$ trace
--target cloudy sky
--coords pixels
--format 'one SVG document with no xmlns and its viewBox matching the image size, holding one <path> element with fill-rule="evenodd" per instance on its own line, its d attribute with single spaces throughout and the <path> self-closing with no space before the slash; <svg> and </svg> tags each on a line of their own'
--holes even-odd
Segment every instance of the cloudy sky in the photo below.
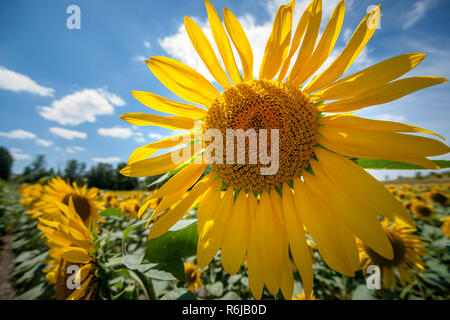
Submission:
<svg viewBox="0 0 450 320">
<path fill-rule="evenodd" d="M 129 112 L 145 112 L 150 111 L 132 97 L 130 90 L 149 91 L 172 99 L 179 100 L 154 77 L 143 60 L 151 56 L 169 56 L 186 63 L 203 74 L 207 79 L 212 79 L 189 42 L 183 26 L 183 15 L 191 16 L 211 38 L 203 0 L 176 1 L 116 0 L 46 0 L 40 1 L 18 0 L 2 0 L 0 5 L 0 145 L 7 147 L 15 158 L 13 171 L 18 174 L 38 154 L 44 153 L 50 166 L 63 168 L 67 160 L 74 158 L 92 165 L 97 162 L 124 162 L 135 148 L 170 135 L 171 131 L 156 127 L 136 127 L 119 120 L 118 115 Z M 450 77 L 450 36 L 448 32 L 450 25 L 450 2 L 445 0 L 382 1 L 381 25 L 366 48 L 347 72 L 349 74 L 396 55 L 411 52 L 423 52 L 427 54 L 426 59 L 408 75 L 430 75 Z M 430 129 L 450 138 L 450 92 L 447 84 L 426 89 L 391 103 L 367 108 L 357 113 L 361 116 L 379 119 L 405 122 Z M 277 7 L 287 0 L 212 0 L 219 13 L 225 6 L 234 12 L 246 31 L 253 48 L 256 64 L 254 74 L 258 74 L 258 68 Z M 331 58 L 337 56 L 370 6 L 379 3 L 370 0 L 346 1 L 346 13 L 343 28 Z M 67 29 L 67 8 L 75 3 L 81 10 L 81 29 Z M 322 30 L 338 1 L 324 0 Z M 294 26 L 310 1 L 296 2 Z M 374 172 L 376 178 L 410 174 L 416 172 Z"/>
</svg>

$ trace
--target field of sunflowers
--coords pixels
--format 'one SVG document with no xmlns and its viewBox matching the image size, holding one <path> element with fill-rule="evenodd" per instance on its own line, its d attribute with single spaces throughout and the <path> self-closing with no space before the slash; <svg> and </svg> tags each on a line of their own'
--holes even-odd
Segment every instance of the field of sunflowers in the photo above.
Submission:
<svg viewBox="0 0 450 320">
<path fill-rule="evenodd" d="M 219 252 L 205 269 L 201 270 L 196 261 L 197 233 L 197 207 L 192 208 L 170 231 L 154 239 L 148 239 L 148 229 L 154 209 L 161 200 L 146 191 L 108 191 L 71 184 L 58 177 L 50 180 L 43 179 L 38 183 L 18 186 L 2 182 L 0 186 L 0 229 L 3 241 L 2 250 L 11 250 L 13 255 L 10 283 L 16 299 L 86 299 L 97 300 L 140 299 L 223 299 L 230 300 L 253 299 L 249 286 L 248 274 L 245 263 L 235 274 L 226 273 L 221 264 Z M 308 236 L 308 244 L 313 264 L 314 276 L 313 295 L 305 297 L 298 271 L 294 275 L 294 300 L 329 299 L 449 299 L 450 278 L 449 267 L 450 208 L 449 204 L 450 184 L 434 185 L 404 185 L 387 185 L 389 190 L 413 216 L 417 230 L 386 220 L 382 221 L 382 226 L 387 233 L 394 250 L 394 260 L 387 260 L 358 240 L 361 269 L 353 278 L 342 275 L 329 268 L 317 250 L 313 240 Z M 381 288 L 368 289 L 366 272 L 369 265 L 378 265 L 381 270 Z M 262 299 L 284 299 L 280 293 L 273 295 L 265 287 Z M 291 269 L 296 272 L 296 266 L 291 257 Z"/>
</svg>

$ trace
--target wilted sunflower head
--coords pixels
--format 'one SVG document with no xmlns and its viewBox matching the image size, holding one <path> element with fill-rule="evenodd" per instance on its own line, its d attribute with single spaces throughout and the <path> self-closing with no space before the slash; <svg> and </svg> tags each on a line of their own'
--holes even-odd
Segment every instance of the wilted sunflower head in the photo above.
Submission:
<svg viewBox="0 0 450 320">
<path fill-rule="evenodd" d="M 392 260 L 381 256 L 360 240 L 358 242 L 358 246 L 363 273 L 367 270 L 368 266 L 373 265 L 380 267 L 382 276 L 382 287 L 387 288 L 391 287 L 396 288 L 397 284 L 395 269 L 397 270 L 398 278 L 400 282 L 403 286 L 412 281 L 415 276 L 425 269 L 421 257 L 427 253 L 427 249 L 423 247 L 424 243 L 418 235 L 414 235 L 415 230 L 402 224 L 392 223 L 386 219 L 381 222 L 383 227 L 393 248 L 394 254 Z"/>
</svg>

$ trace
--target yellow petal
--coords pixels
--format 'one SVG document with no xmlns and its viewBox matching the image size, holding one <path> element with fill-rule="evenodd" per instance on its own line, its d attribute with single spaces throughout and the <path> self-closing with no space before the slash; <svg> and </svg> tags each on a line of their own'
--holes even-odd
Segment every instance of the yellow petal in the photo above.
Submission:
<svg viewBox="0 0 450 320">
<path fill-rule="evenodd" d="M 213 36 L 223 60 L 227 71 L 230 78 L 234 84 L 242 82 L 240 73 L 239 73 L 230 43 L 227 35 L 220 19 L 216 10 L 209 0 L 205 0 L 209 22 Z"/>
<path fill-rule="evenodd" d="M 264 276 L 262 268 L 261 246 L 262 240 L 264 236 L 258 228 L 261 217 L 256 214 L 258 206 L 256 200 L 252 194 L 249 194 L 249 205 L 251 212 L 251 217 L 250 240 L 247 255 L 248 278 L 251 291 L 255 299 L 261 299 L 264 285 Z"/>
<path fill-rule="evenodd" d="M 288 54 L 291 37 L 292 23 L 292 17 L 294 2 L 292 1 L 287 5 L 280 6 L 276 14 L 271 34 L 266 44 L 265 51 L 260 70 L 259 79 L 272 79 L 280 69 L 284 60 Z"/>
<path fill-rule="evenodd" d="M 153 194 L 150 199 L 161 198 L 163 199 L 155 209 L 150 219 L 172 206 L 175 202 L 179 200 L 183 195 L 200 177 L 203 173 L 207 165 L 205 164 L 196 164 L 192 163 L 183 168 L 166 182 L 166 183 Z"/>
<path fill-rule="evenodd" d="M 164 173 L 169 172 L 184 164 L 174 163 L 172 159 L 172 152 L 168 152 L 168 153 L 155 157 L 135 162 L 129 164 L 120 171 L 121 174 L 125 176 L 136 177 L 144 177 L 158 175 Z"/>
<path fill-rule="evenodd" d="M 195 121 L 193 119 L 182 117 L 177 116 L 169 117 L 143 113 L 127 113 L 118 117 L 123 120 L 134 125 L 141 126 L 158 126 L 174 130 L 189 130 L 194 128 Z"/>
<path fill-rule="evenodd" d="M 333 207 L 333 212 L 340 217 L 344 224 L 360 239 L 379 254 L 388 259 L 392 260 L 394 256 L 391 244 L 387 236 L 378 219 L 376 210 L 369 210 L 365 207 L 360 206 L 352 200 L 353 194 L 346 194 L 344 189 L 339 186 L 338 181 L 340 181 L 332 176 L 326 175 L 320 167 L 320 163 L 312 159 L 311 166 L 315 176 L 329 200 L 329 205 Z"/>
<path fill-rule="evenodd" d="M 295 79 L 303 73 L 305 72 L 305 69 L 309 62 L 315 46 L 321 22 L 322 10 L 322 0 L 314 0 L 312 7 L 312 11 L 306 32 L 305 37 L 302 43 L 299 53 L 290 73 L 286 81 L 295 83 Z"/>
<path fill-rule="evenodd" d="M 153 225 L 150 229 L 148 237 L 150 239 L 155 238 L 163 234 L 169 230 L 173 225 L 185 215 L 185 213 L 198 203 L 199 199 L 203 194 L 203 192 L 207 191 L 211 186 L 213 182 L 213 175 L 210 174 L 202 179 L 196 184 L 185 198 L 178 203 L 175 207 L 164 214 Z"/>
<path fill-rule="evenodd" d="M 235 274 L 239 269 L 244 260 L 245 254 L 247 250 L 249 239 L 250 215 L 246 196 L 244 190 L 241 190 L 231 211 L 227 227 L 231 232 L 226 232 L 223 237 L 221 253 L 221 260 L 225 271 L 231 274 Z"/>
<path fill-rule="evenodd" d="M 300 73 L 298 73 L 294 81 L 294 85 L 299 85 L 306 81 L 309 77 L 313 75 L 323 64 L 329 56 L 332 51 L 334 47 L 340 32 L 344 18 L 345 12 L 345 4 L 342 0 L 336 7 L 313 54 L 308 62 Z"/>
<path fill-rule="evenodd" d="M 215 256 L 221 245 L 224 233 L 230 231 L 226 229 L 229 215 L 233 204 L 233 188 L 228 188 L 221 200 L 220 197 L 216 203 L 216 209 L 205 223 L 204 226 L 199 234 L 199 239 L 197 247 L 197 258 L 200 268 L 205 268 Z"/>
<path fill-rule="evenodd" d="M 201 233 L 205 224 L 213 215 L 213 213 L 216 209 L 216 204 L 220 199 L 221 191 L 216 190 L 222 185 L 222 179 L 217 179 L 212 186 L 199 203 L 197 211 L 197 220 L 198 218 L 197 224 L 198 234 Z"/>
<path fill-rule="evenodd" d="M 316 191 L 311 189 L 310 180 L 315 178 L 308 173 L 304 171 L 303 176 L 306 182 L 302 182 L 299 178 L 294 179 L 294 197 L 297 209 L 303 222 L 311 234 L 324 261 L 333 269 L 348 276 L 353 276 L 354 272 L 353 268 L 348 258 L 344 242 L 339 230 L 347 228 L 341 222 L 335 219 L 329 211 L 329 207 L 325 205 L 322 197 Z"/>
<path fill-rule="evenodd" d="M 435 156 L 448 153 L 450 148 L 441 142 L 436 140 L 424 137 L 398 133 L 386 132 L 372 132 L 353 129 L 347 129 L 328 127 L 321 127 L 320 134 L 322 135 L 317 142 L 329 149 L 348 156 L 360 158 L 385 159 L 395 161 L 406 162 L 419 165 L 431 169 L 438 169 L 437 165 L 424 157 Z"/>
<path fill-rule="evenodd" d="M 396 79 L 415 67 L 425 58 L 425 54 L 421 53 L 409 53 L 390 58 L 342 79 L 311 95 L 311 99 L 318 101 L 333 100 L 341 99 L 355 96 L 361 93 Z"/>
<path fill-rule="evenodd" d="M 303 287 L 307 296 L 311 295 L 313 284 L 313 271 L 310 251 L 306 242 L 306 236 L 304 232 L 304 226 L 295 206 L 293 194 L 289 186 L 285 182 L 283 185 L 283 194 L 282 201 L 284 220 L 289 241 L 290 249 L 294 262 L 301 276 Z"/>
<path fill-rule="evenodd" d="M 146 60 L 147 65 L 155 76 L 170 90 L 183 99 L 191 102 L 201 104 L 206 106 L 211 105 L 220 94 L 212 84 L 200 74 L 191 68 L 180 62 L 166 57 L 153 57 L 149 60 Z"/>
<path fill-rule="evenodd" d="M 70 262 L 77 263 L 87 263 L 90 261 L 90 257 L 87 251 L 81 248 L 73 247 L 65 247 L 63 248 L 62 249 L 62 258 Z"/>
<path fill-rule="evenodd" d="M 439 77 L 423 76 L 421 77 L 413 77 L 399 80 L 385 84 L 383 84 L 369 90 L 363 92 L 356 96 L 333 102 L 319 106 L 317 110 L 324 112 L 345 112 L 357 110 L 370 106 L 382 104 L 395 100 L 419 90 L 448 81 L 447 79 Z"/>
<path fill-rule="evenodd" d="M 206 115 L 207 111 L 193 105 L 177 102 L 157 95 L 149 92 L 139 91 L 131 91 L 132 95 L 140 102 L 146 106 L 154 110 L 170 114 L 176 115 L 193 119 L 203 119 Z"/>
<path fill-rule="evenodd" d="M 218 60 L 213 48 L 200 27 L 191 19 L 185 15 L 184 24 L 188 35 L 190 39 L 192 44 L 210 72 L 216 80 L 223 88 L 228 89 L 232 86 L 226 74 L 222 68 Z"/>
<path fill-rule="evenodd" d="M 361 205 L 369 207 L 376 210 L 378 214 L 385 216 L 392 221 L 413 226 L 414 224 L 409 214 L 403 207 L 401 203 L 395 199 L 383 185 L 363 169 L 350 160 L 321 148 L 315 148 L 314 152 L 318 159 L 321 167 L 329 176 L 339 181 L 340 186 L 345 189 L 347 193 L 351 192 L 355 195 L 351 198 Z"/>
<path fill-rule="evenodd" d="M 194 136 L 193 132 L 186 133 L 174 136 L 152 143 L 146 145 L 138 148 L 133 151 L 128 160 L 128 164 L 129 164 L 145 159 L 149 157 L 158 151 L 162 149 L 170 148 L 175 147 L 179 145 L 185 144 L 187 142 L 192 140 Z"/>
<path fill-rule="evenodd" d="M 244 76 L 244 80 L 247 81 L 253 79 L 253 54 L 251 46 L 245 33 L 239 22 L 232 12 L 225 7 L 223 13 L 224 19 L 224 23 L 228 33 L 235 47 L 238 52 L 242 64 Z"/>
<path fill-rule="evenodd" d="M 368 119 L 355 116 L 351 114 L 339 114 L 335 115 L 332 115 L 320 118 L 318 123 L 329 127 L 347 129 L 357 129 L 362 131 L 385 132 L 410 132 L 425 133 L 434 135 L 439 137 L 445 140 L 446 139 L 442 136 L 426 129 L 406 124 L 394 122 Z"/>
<path fill-rule="evenodd" d="M 279 74 L 278 73 L 277 81 L 283 81 L 286 75 L 290 65 L 291 60 L 298 48 L 308 25 L 309 20 L 311 15 L 313 2 L 312 2 L 304 12 L 297 25 L 295 33 L 293 37 L 292 42 L 289 49 L 289 53 L 284 62 Z"/>
<path fill-rule="evenodd" d="M 358 26 L 345 48 L 329 67 L 315 78 L 305 87 L 304 92 L 309 93 L 314 92 L 337 80 L 349 67 L 358 56 L 372 36 L 376 29 L 381 16 L 380 5 L 372 9 L 363 19 Z"/>
</svg>

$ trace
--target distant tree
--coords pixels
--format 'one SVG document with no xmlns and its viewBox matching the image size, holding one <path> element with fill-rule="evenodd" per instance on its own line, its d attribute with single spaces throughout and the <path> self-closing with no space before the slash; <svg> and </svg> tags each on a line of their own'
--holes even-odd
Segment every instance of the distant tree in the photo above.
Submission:
<svg viewBox="0 0 450 320">
<path fill-rule="evenodd" d="M 86 165 L 85 163 L 79 163 L 77 160 L 73 159 L 67 161 L 66 166 L 64 170 L 63 178 L 66 179 L 70 180 L 72 182 L 77 182 L 78 184 L 82 184 L 85 173 Z"/>
<path fill-rule="evenodd" d="M 100 163 L 95 166 L 91 167 L 91 169 L 86 173 L 87 182 L 89 187 L 96 187 L 102 189 L 108 189 L 110 190 L 115 189 L 115 171 L 111 164 L 104 163 Z"/>
<path fill-rule="evenodd" d="M 138 188 L 139 182 L 137 178 L 122 176 L 124 175 L 120 174 L 120 170 L 126 166 L 126 163 L 119 163 L 115 171 L 115 190 L 133 190 Z"/>
<path fill-rule="evenodd" d="M 158 189 L 164 184 L 165 180 L 166 179 L 162 179 L 163 175 L 156 175 L 154 176 L 146 177 L 144 181 L 144 189 L 147 190 L 154 190 Z M 163 181 L 158 181 L 160 179 Z"/>
<path fill-rule="evenodd" d="M 25 167 L 20 179 L 24 182 L 30 183 L 34 183 L 38 181 L 42 178 L 44 177 L 48 177 L 52 175 L 53 171 L 46 170 L 46 166 L 45 155 L 41 154 L 41 155 L 36 156 L 35 160 L 28 166 Z"/>
<path fill-rule="evenodd" d="M 0 147 L 0 178 L 4 180 L 9 180 L 12 165 L 13 161 L 12 157 L 7 149 L 3 147 Z"/>
<path fill-rule="evenodd" d="M 415 178 L 418 179 L 422 179 L 423 177 L 422 178 L 422 173 L 419 171 L 417 171 L 415 175 Z"/>
</svg>

